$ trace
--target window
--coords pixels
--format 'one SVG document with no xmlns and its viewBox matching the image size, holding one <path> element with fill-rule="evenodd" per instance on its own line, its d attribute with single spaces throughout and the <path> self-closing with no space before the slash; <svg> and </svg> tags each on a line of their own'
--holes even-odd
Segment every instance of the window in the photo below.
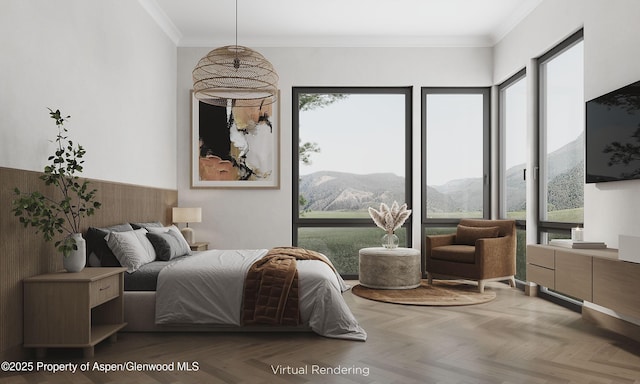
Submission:
<svg viewBox="0 0 640 384">
<path fill-rule="evenodd" d="M 520 280 L 526 280 L 526 225 L 527 207 L 526 170 L 528 150 L 527 139 L 527 99 L 526 72 L 522 70 L 507 80 L 499 86 L 499 104 L 500 154 L 500 218 L 516 219 L 517 233 L 516 278 Z"/>
<path fill-rule="evenodd" d="M 423 223 L 435 226 L 442 224 L 454 225 L 462 218 L 489 218 L 489 204 L 489 124 L 490 92 L 489 88 L 422 88 L 423 162 Z"/>
<path fill-rule="evenodd" d="M 566 230 L 583 222 L 584 192 L 584 121 L 583 34 L 579 31 L 538 59 L 539 83 L 539 144 L 540 148 L 539 227 L 544 238 L 544 231 L 551 229 L 562 229 Z"/>
<path fill-rule="evenodd" d="M 500 110 L 501 158 L 504 160 L 500 162 L 502 178 L 501 189 L 501 217 L 515 219 L 519 221 L 526 221 L 526 166 L 528 150 L 527 143 L 527 117 L 526 80 L 524 71 L 522 71 L 499 86 Z"/>
<path fill-rule="evenodd" d="M 327 87 L 311 88 L 293 87 L 293 244 L 321 252 L 329 257 L 342 275 L 347 278 L 355 278 L 358 274 L 358 252 L 360 248 L 380 246 L 384 231 L 376 227 L 368 213 L 368 207 L 379 208 L 381 202 L 390 205 L 394 202 L 411 204 L 411 88 L 331 88 Z M 411 220 L 407 220 L 397 232 L 401 246 L 411 246 Z"/>
</svg>

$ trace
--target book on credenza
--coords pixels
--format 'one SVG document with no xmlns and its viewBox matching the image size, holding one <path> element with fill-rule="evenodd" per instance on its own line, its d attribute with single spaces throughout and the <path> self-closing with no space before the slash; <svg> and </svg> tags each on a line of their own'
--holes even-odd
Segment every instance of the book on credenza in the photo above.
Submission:
<svg viewBox="0 0 640 384">
<path fill-rule="evenodd" d="M 549 242 L 549 245 L 557 246 L 566 248 L 579 249 L 602 249 L 606 248 L 606 244 L 604 242 L 582 241 L 567 239 L 554 239 Z"/>
</svg>

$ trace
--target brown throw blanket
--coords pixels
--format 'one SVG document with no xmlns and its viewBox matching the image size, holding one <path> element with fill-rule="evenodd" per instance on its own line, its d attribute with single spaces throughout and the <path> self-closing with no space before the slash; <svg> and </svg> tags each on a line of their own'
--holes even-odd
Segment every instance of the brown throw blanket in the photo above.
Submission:
<svg viewBox="0 0 640 384">
<path fill-rule="evenodd" d="M 296 266 L 296 260 L 320 260 L 327 263 L 325 258 L 317 252 L 297 247 L 278 247 L 270 250 L 265 256 L 254 263 L 250 268 L 245 279 L 243 296 L 242 321 L 244 325 L 260 324 L 296 326 L 300 324 L 300 317 L 298 297 L 298 276 Z"/>
</svg>

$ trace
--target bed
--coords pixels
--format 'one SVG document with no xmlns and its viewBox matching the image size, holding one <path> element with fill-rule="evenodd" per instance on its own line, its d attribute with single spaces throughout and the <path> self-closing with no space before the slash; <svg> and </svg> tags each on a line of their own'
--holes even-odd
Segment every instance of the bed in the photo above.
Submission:
<svg viewBox="0 0 640 384">
<path fill-rule="evenodd" d="M 125 275 L 124 312 L 127 325 L 124 331 L 134 332 L 199 331 L 288 331 L 311 331 L 326 337 L 351 340 L 365 341 L 367 337 L 366 331 L 360 326 L 341 295 L 349 288 L 324 255 L 313 259 L 294 261 L 300 324 L 275 324 L 247 323 L 245 278 L 255 265 L 273 253 L 271 249 L 252 249 L 191 251 L 175 226 L 163 226 L 159 223 L 123 224 L 107 228 L 90 228 L 86 235 L 89 266 L 110 266 L 121 265 L 129 268 Z"/>
</svg>

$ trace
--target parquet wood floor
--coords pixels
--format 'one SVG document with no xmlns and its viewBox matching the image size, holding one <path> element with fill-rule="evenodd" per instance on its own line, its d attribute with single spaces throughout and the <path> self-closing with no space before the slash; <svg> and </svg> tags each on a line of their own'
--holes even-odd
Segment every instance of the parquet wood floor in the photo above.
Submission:
<svg viewBox="0 0 640 384">
<path fill-rule="evenodd" d="M 95 357 L 87 362 L 77 350 L 60 350 L 48 354 L 47 362 L 112 363 L 131 361 L 141 363 L 175 363 L 173 372 L 104 372 L 92 371 L 53 374 L 45 372 L 0 376 L 1 383 L 307 383 L 410 383 L 433 384 L 454 383 L 475 384 L 513 383 L 640 384 L 640 343 L 601 329 L 583 320 L 579 314 L 539 298 L 526 297 L 521 291 L 494 282 L 487 289 L 497 290 L 497 299 L 486 304 L 458 307 L 428 307 L 404 306 L 374 302 L 345 293 L 345 299 L 368 334 L 366 343 L 329 339 L 310 333 L 188 333 L 177 334 L 119 333 L 117 344 L 103 343 L 97 346 Z M 322 368 L 337 368 L 352 369 L 352 373 L 326 374 L 311 371 L 314 366 Z M 197 363 L 198 371 L 178 371 L 177 362 Z M 304 367 L 308 369 L 307 374 L 296 374 Z M 272 372 L 279 367 L 283 369 L 278 373 Z"/>
</svg>

